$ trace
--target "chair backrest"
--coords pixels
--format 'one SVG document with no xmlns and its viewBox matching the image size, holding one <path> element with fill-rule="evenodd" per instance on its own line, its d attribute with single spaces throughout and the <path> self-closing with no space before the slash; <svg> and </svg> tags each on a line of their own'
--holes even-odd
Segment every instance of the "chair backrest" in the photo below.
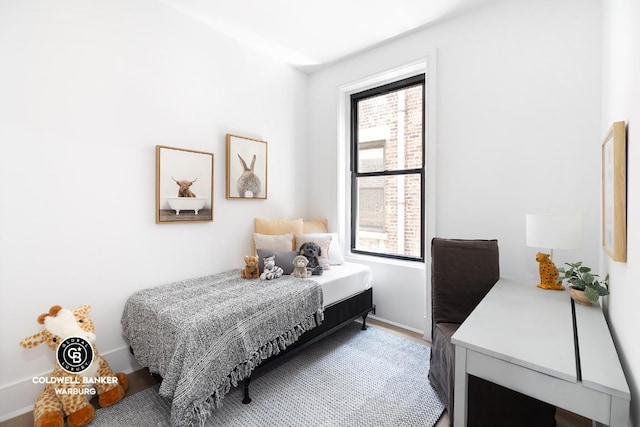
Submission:
<svg viewBox="0 0 640 427">
<path fill-rule="evenodd" d="M 497 240 L 473 240 L 433 238 L 431 248 L 432 266 L 431 270 L 432 282 L 432 316 L 433 324 L 441 322 L 461 324 L 499 279 L 499 252 Z"/>
</svg>

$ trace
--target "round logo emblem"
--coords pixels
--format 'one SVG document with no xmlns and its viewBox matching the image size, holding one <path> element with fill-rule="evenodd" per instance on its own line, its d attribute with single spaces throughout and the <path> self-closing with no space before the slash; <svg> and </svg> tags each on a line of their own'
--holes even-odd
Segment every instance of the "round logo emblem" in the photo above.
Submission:
<svg viewBox="0 0 640 427">
<path fill-rule="evenodd" d="M 63 370 L 69 373 L 81 373 L 89 367 L 93 361 L 94 357 L 94 353 L 90 343 L 82 337 L 68 337 L 60 343 L 56 352 L 57 360 Z"/>
</svg>

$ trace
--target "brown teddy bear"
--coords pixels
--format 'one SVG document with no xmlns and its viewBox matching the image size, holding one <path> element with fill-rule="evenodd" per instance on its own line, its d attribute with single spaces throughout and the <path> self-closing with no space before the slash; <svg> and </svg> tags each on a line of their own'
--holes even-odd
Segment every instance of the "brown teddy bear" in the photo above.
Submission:
<svg viewBox="0 0 640 427">
<path fill-rule="evenodd" d="M 255 278 L 259 278 L 259 269 L 258 265 L 259 257 L 256 255 L 250 256 L 252 255 L 246 255 L 244 259 L 245 259 L 245 266 L 241 272 L 241 277 L 250 279 Z"/>
</svg>

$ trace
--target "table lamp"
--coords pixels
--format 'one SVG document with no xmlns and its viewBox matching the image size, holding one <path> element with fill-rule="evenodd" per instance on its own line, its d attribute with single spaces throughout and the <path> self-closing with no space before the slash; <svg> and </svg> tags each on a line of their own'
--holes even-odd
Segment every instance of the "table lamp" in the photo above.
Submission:
<svg viewBox="0 0 640 427">
<path fill-rule="evenodd" d="M 564 290 L 557 268 L 553 262 L 553 249 L 576 249 L 581 246 L 582 228 L 580 216 L 574 215 L 550 214 L 526 214 L 526 245 L 530 247 L 549 248 L 550 254 L 539 252 L 536 256 L 539 266 L 540 282 L 537 286 L 543 289 L 558 290 Z"/>
</svg>

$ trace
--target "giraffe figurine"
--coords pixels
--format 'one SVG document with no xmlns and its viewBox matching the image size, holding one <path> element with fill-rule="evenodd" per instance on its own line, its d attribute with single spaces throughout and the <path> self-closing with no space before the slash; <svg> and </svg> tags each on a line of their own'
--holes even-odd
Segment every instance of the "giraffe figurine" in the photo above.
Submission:
<svg viewBox="0 0 640 427">
<path fill-rule="evenodd" d="M 65 415 L 68 427 L 80 427 L 88 424 L 95 418 L 95 408 L 88 402 L 97 393 L 99 397 L 98 401 L 101 407 L 113 405 L 122 399 L 128 386 L 128 377 L 123 373 L 114 373 L 104 358 L 99 355 L 95 345 L 96 334 L 93 322 L 87 314 L 91 308 L 88 304 L 71 311 L 56 305 L 51 307 L 48 313 L 40 314 L 37 322 L 45 326 L 43 330 L 22 340 L 19 344 L 25 348 L 32 348 L 44 343 L 56 353 L 56 365 L 50 376 L 41 380 L 45 385 L 43 390 L 36 399 L 34 407 L 34 427 L 63 427 Z M 74 362 L 80 363 L 77 367 Z"/>
</svg>

